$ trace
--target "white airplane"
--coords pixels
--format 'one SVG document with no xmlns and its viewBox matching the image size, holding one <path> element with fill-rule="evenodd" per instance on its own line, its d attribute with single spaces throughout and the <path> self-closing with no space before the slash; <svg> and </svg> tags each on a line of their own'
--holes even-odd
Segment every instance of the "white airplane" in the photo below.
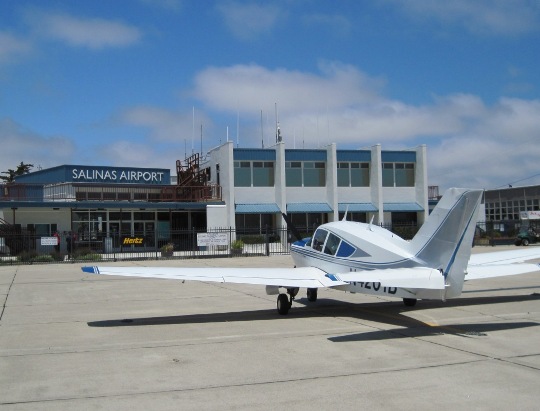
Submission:
<svg viewBox="0 0 540 411">
<path fill-rule="evenodd" d="M 418 299 L 433 299 L 444 300 L 461 295 L 464 281 L 540 271 L 539 264 L 523 263 L 528 260 L 540 258 L 540 248 L 534 248 L 470 255 L 483 190 L 453 189 L 448 190 L 412 240 L 407 242 L 395 234 L 376 225 L 346 221 L 331 222 L 318 227 L 312 238 L 307 238 L 292 244 L 291 253 L 296 268 L 199 268 L 177 267 L 82 267 L 82 271 L 94 274 L 265 285 L 267 294 L 277 294 L 277 311 L 283 315 L 287 314 L 300 288 L 307 288 L 307 301 L 316 302 L 318 289 L 326 287 L 351 292 L 402 298 L 406 306 L 414 306 Z M 285 289 L 287 293 L 280 293 L 279 289 Z"/>
</svg>

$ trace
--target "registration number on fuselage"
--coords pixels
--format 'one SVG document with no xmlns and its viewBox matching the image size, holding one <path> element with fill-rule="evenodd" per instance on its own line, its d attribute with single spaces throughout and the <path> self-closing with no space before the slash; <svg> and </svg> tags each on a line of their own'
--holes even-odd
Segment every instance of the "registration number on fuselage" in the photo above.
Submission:
<svg viewBox="0 0 540 411">
<path fill-rule="evenodd" d="M 381 287 L 381 283 L 375 282 L 350 282 L 351 286 L 354 287 L 361 288 L 365 290 L 370 290 L 375 293 L 383 293 L 391 295 L 395 295 L 397 292 L 397 288 L 395 287 Z"/>
</svg>

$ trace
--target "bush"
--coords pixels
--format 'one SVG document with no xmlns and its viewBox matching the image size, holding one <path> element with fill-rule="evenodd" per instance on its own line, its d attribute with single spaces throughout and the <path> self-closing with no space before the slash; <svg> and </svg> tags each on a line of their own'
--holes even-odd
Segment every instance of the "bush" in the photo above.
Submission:
<svg viewBox="0 0 540 411">
<path fill-rule="evenodd" d="M 51 258 L 55 261 L 64 261 L 64 254 L 61 254 L 63 253 L 56 251 L 54 251 L 49 254 Z"/>
<path fill-rule="evenodd" d="M 231 249 L 242 250 L 244 245 L 244 242 L 241 240 L 234 240 L 231 244 Z"/>
<path fill-rule="evenodd" d="M 85 261 L 100 261 L 102 260 L 102 256 L 100 254 L 90 253 L 88 254 L 82 255 L 77 258 L 78 260 Z"/>
<path fill-rule="evenodd" d="M 263 234 L 261 235 L 245 235 L 239 236 L 239 240 L 240 239 L 246 244 L 265 244 L 265 235 Z M 281 241 L 280 240 L 280 236 L 276 234 L 269 234 L 268 238 L 270 243 L 277 242 Z"/>
<path fill-rule="evenodd" d="M 55 260 L 52 255 L 48 255 L 42 254 L 44 255 L 39 255 L 31 259 L 31 262 L 54 262 Z"/>
<path fill-rule="evenodd" d="M 31 261 L 39 255 L 35 250 L 30 250 L 32 251 L 23 251 L 18 254 L 17 259 L 19 262 L 29 262 Z"/>
</svg>

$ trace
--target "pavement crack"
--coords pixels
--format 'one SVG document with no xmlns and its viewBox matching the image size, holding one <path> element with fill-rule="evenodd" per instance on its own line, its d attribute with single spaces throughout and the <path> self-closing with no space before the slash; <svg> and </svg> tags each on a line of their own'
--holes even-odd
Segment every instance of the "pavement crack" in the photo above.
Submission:
<svg viewBox="0 0 540 411">
<path fill-rule="evenodd" d="M 0 326 L 2 320 L 10 293 L 11 290 L 15 281 L 19 268 L 17 267 L 14 274 L 11 282 L 9 286 L 7 291 L 6 296 L 3 303 L 1 312 L 0 313 Z"/>
</svg>

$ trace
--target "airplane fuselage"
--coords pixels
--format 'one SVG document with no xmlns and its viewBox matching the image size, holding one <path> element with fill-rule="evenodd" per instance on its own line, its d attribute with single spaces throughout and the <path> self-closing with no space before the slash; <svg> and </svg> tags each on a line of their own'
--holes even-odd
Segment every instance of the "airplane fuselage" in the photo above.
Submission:
<svg viewBox="0 0 540 411">
<path fill-rule="evenodd" d="M 418 258 L 411 252 L 410 243 L 398 236 L 383 228 L 369 224 L 346 221 L 340 221 L 322 225 L 317 230 L 312 238 L 297 241 L 291 245 L 291 255 L 296 267 L 316 267 L 329 274 L 338 273 L 380 269 L 425 267 L 426 263 Z M 441 298 L 440 292 L 423 291 L 421 297 L 418 290 L 410 290 L 394 287 L 385 287 L 376 282 L 356 282 L 338 288 L 350 292 L 404 298 Z"/>
</svg>

